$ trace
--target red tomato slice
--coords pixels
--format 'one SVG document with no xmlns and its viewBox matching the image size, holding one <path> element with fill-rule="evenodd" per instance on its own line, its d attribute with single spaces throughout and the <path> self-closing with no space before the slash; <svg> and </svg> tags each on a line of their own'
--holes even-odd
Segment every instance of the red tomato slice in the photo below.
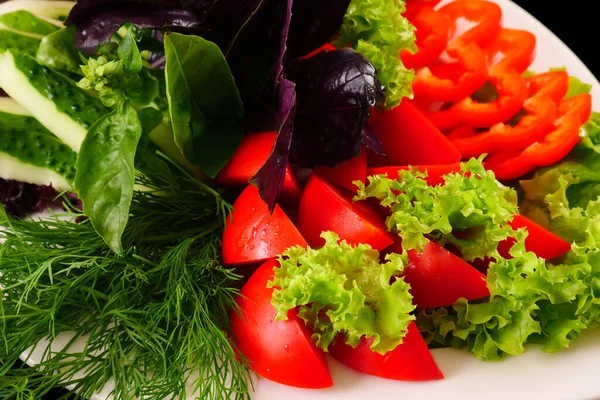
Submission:
<svg viewBox="0 0 600 400">
<path fill-rule="evenodd" d="M 264 164 L 272 151 L 277 136 L 277 132 L 264 132 L 246 135 L 239 147 L 233 156 L 220 172 L 216 178 L 217 183 L 222 186 L 244 188 L 248 183 L 249 179 L 253 177 Z M 301 191 L 296 177 L 289 166 L 286 169 L 284 183 L 282 188 L 281 197 L 282 201 L 297 204 Z"/>
<path fill-rule="evenodd" d="M 367 156 L 366 151 L 364 148 L 358 157 L 356 157 L 341 164 L 334 168 L 323 167 L 321 166 L 315 168 L 315 173 L 316 173 L 330 182 L 341 186 L 353 192 L 357 192 L 357 187 L 352 183 L 356 180 L 366 183 L 367 173 Z"/>
<path fill-rule="evenodd" d="M 295 245 L 306 246 L 307 243 L 283 210 L 277 204 L 273 213 L 269 213 L 267 205 L 260 199 L 257 188 L 249 184 L 246 189 L 242 192 L 233 205 L 235 209 L 227 220 L 223 235 L 222 254 L 224 264 L 240 266 L 251 263 L 262 261 L 276 257 L 282 253 L 288 248 Z"/>
<path fill-rule="evenodd" d="M 292 309 L 289 313 L 286 321 L 274 320 L 276 313 L 271 304 L 273 288 L 266 288 L 268 281 L 272 279 L 274 274 L 273 269 L 279 264 L 271 259 L 261 266 L 244 286 L 237 300 L 240 310 L 240 314 L 233 312 L 229 315 L 234 341 L 238 348 L 248 361 L 251 368 L 262 377 L 286 385 L 304 388 L 325 388 L 334 386 L 324 353 L 311 342 L 311 333 Z"/>
<path fill-rule="evenodd" d="M 521 215 L 516 215 L 510 224 L 513 229 L 517 229 L 525 227 L 529 233 L 525 241 L 526 250 L 534 253 L 539 257 L 549 260 L 567 253 L 571 250 L 571 245 L 567 242 L 551 232 L 527 218 Z M 510 249 L 515 243 L 515 239 L 508 239 L 499 243 L 498 250 L 503 257 L 508 258 L 512 258 L 509 253 Z"/>
<path fill-rule="evenodd" d="M 380 251 L 393 243 L 393 236 L 385 229 L 384 220 L 378 213 L 364 202 L 353 202 L 350 194 L 343 191 L 328 183 L 314 173 L 309 180 L 300 200 L 298 219 L 298 228 L 311 247 L 322 247 L 326 243 L 320 236 L 323 231 L 332 231 L 337 233 L 341 239 L 353 245 L 361 244 L 368 244 Z"/>
<path fill-rule="evenodd" d="M 420 171 L 429 173 L 425 180 L 429 186 L 443 185 L 445 183 L 443 176 L 451 173 L 461 171 L 460 163 L 444 165 L 430 165 L 412 166 Z M 404 170 L 408 170 L 410 166 L 393 166 L 389 167 L 368 168 L 367 172 L 367 176 L 382 174 L 387 174 L 388 178 L 392 179 L 398 177 L 399 171 Z"/>
<path fill-rule="evenodd" d="M 409 264 L 404 271 L 405 281 L 411 285 L 410 291 L 413 296 L 413 303 L 419 308 L 432 308 L 450 306 L 457 300 L 463 297 L 470 301 L 485 297 L 490 295 L 486 282 L 486 277 L 476 269 L 436 243 L 430 242 L 425 247 L 422 253 L 412 250 L 408 251 Z M 400 254 L 402 251 L 401 240 L 399 237 L 388 251 Z"/>
<path fill-rule="evenodd" d="M 368 122 L 381 141 L 392 165 L 428 165 L 451 164 L 460 162 L 461 155 L 451 142 L 413 105 L 407 101 L 403 101 L 397 108 L 383 112 L 375 112 Z"/>
<path fill-rule="evenodd" d="M 408 328 L 408 333 L 404 338 L 402 344 L 384 355 L 375 352 L 370 349 L 372 338 L 368 340 L 363 338 L 362 342 L 354 349 L 339 339 L 329 348 L 330 354 L 337 360 L 349 367 L 364 373 L 388 379 L 407 381 L 425 381 L 445 378 L 433 358 L 415 323 L 411 322 Z"/>
</svg>

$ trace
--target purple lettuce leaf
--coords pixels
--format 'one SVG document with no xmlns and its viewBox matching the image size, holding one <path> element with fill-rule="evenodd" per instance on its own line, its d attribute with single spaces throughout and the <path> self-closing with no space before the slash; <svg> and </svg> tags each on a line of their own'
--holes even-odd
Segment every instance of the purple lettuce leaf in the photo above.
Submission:
<svg viewBox="0 0 600 400">
<path fill-rule="evenodd" d="M 359 155 L 363 142 L 363 130 L 371 108 L 380 108 L 384 98 L 384 91 L 373 66 L 365 57 L 351 49 L 343 49 L 329 52 L 322 52 L 311 58 L 300 61 L 287 71 L 290 79 L 296 83 L 297 107 L 290 161 L 297 166 L 308 168 L 319 166 L 334 167 L 341 163 Z"/>
<path fill-rule="evenodd" d="M 295 84 L 284 78 L 279 82 L 279 120 L 282 121 L 274 147 L 267 161 L 250 181 L 253 184 L 258 188 L 260 196 L 268 206 L 271 213 L 274 209 L 281 190 L 285 177 L 285 173 L 288 163 L 293 134 L 293 128 L 296 110 L 296 97 Z"/>
<path fill-rule="evenodd" d="M 351 0 L 331 0 L 327 1 L 319 0 L 295 0 L 292 11 L 292 18 L 287 43 L 288 50 L 285 57 L 289 60 L 297 59 L 309 53 L 330 41 L 339 31 Z"/>
</svg>

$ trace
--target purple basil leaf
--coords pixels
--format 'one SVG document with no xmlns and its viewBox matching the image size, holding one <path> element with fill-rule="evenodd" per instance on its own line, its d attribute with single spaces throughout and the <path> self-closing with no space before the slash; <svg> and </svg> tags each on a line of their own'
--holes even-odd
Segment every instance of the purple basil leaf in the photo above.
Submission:
<svg viewBox="0 0 600 400">
<path fill-rule="evenodd" d="M 0 178 L 0 202 L 4 207 L 8 215 L 14 217 L 21 218 L 31 213 L 43 211 L 51 204 L 58 194 L 51 186 L 40 186 L 13 180 L 7 180 Z"/>
<path fill-rule="evenodd" d="M 363 144 L 368 148 L 378 155 L 387 157 L 387 154 L 380 140 L 367 122 L 366 122 L 363 128 L 362 135 Z"/>
<path fill-rule="evenodd" d="M 303 56 L 320 47 L 332 39 L 339 31 L 351 0 L 295 0 L 292 11 L 292 17 L 287 44 L 288 49 L 286 59 L 295 59 Z"/>
<path fill-rule="evenodd" d="M 258 12 L 267 0 L 140 0 L 79 0 L 71 12 L 66 22 L 68 26 L 74 23 L 76 27 L 75 38 L 75 48 L 87 54 L 95 54 L 98 45 L 107 43 L 115 32 L 126 22 L 130 22 L 140 28 L 153 28 L 183 33 L 200 35 L 220 46 L 224 53 L 228 52 L 230 47 L 242 29 Z"/>
<path fill-rule="evenodd" d="M 296 99 L 295 84 L 287 79 L 281 79 L 278 89 L 279 95 L 279 118 L 281 122 L 281 126 L 273 149 L 269 157 L 263 166 L 250 181 L 253 184 L 258 188 L 260 196 L 268 206 L 271 213 L 274 209 L 278 198 L 285 178 L 285 171 L 288 163 L 291 144 L 293 135 L 294 121 L 296 109 Z"/>
<path fill-rule="evenodd" d="M 359 155 L 363 143 L 362 134 L 371 107 L 379 108 L 384 98 L 383 87 L 377 78 L 375 68 L 365 57 L 351 49 L 343 49 L 329 52 L 322 52 L 309 59 L 300 61 L 287 71 L 289 78 L 296 83 L 297 101 L 297 110 L 294 125 L 294 134 L 290 157 L 290 161 L 297 166 L 311 168 L 319 165 L 333 167 Z"/>
</svg>

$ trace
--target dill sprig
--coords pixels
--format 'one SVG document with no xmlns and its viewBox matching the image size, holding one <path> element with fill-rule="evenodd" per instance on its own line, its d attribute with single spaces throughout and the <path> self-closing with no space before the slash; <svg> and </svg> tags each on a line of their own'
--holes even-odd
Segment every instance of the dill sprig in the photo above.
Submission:
<svg viewBox="0 0 600 400">
<path fill-rule="evenodd" d="M 5 241 L 0 247 L 0 381 L 0 399 L 15 398 L 38 399 L 53 388 L 69 385 L 83 398 L 88 398 L 110 381 L 114 384 L 113 396 L 117 399 L 153 399 L 182 398 L 193 393 L 200 399 L 249 399 L 250 372 L 238 360 L 228 338 L 228 313 L 233 311 L 241 277 L 220 264 L 221 232 L 231 207 L 215 190 L 203 184 L 155 153 L 141 150 L 136 161 L 143 172 L 136 177 L 143 190 L 135 192 L 128 225 L 123 235 L 124 253 L 120 256 L 110 250 L 88 222 L 72 223 L 81 214 L 73 212 L 38 221 L 13 220 L 0 207 L 0 238 Z M 47 348 L 42 363 L 32 367 L 12 368 L 22 354 L 43 339 L 51 341 L 60 334 L 73 336 L 65 349 Z M 77 347 L 84 337 L 86 345 Z"/>
</svg>

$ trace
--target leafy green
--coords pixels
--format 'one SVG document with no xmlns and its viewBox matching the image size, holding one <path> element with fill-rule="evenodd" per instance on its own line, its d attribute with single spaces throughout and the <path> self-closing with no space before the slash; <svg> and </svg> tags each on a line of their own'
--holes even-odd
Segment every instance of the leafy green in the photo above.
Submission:
<svg viewBox="0 0 600 400">
<path fill-rule="evenodd" d="M 85 215 L 89 217 L 92 224 L 98 233 L 113 251 L 119 254 L 123 251 L 121 239 L 129 217 L 129 210 L 133 195 L 135 174 L 134 161 L 137 145 L 142 133 L 142 128 L 136 112 L 128 103 L 123 103 L 115 110 L 103 117 L 90 128 L 82 144 L 76 163 L 75 187 L 82 201 Z"/>
<path fill-rule="evenodd" d="M 356 181 L 359 189 L 355 200 L 364 200 L 368 198 L 377 198 L 382 206 L 390 208 L 391 214 L 386 221 L 387 228 L 402 237 L 405 250 L 415 249 L 422 250 L 430 238 L 442 245 L 451 244 L 457 247 L 465 260 L 496 256 L 498 243 L 508 237 L 514 237 L 515 233 L 508 223 L 517 211 L 517 196 L 514 190 L 499 185 L 491 171 L 486 171 L 480 159 L 473 159 L 463 164 L 459 173 L 444 175 L 445 185 L 429 186 L 424 179 L 427 175 L 416 170 L 400 171 L 399 176 L 395 179 L 382 175 L 370 176 L 368 186 Z"/>
<path fill-rule="evenodd" d="M 401 50 L 406 49 L 412 52 L 416 52 L 414 28 L 402 14 L 405 10 L 405 2 L 394 0 L 352 0 L 344 17 L 339 37 L 335 42 L 338 47 L 343 47 L 349 44 L 356 50 L 366 56 L 377 69 L 379 79 L 386 89 L 386 108 L 396 107 L 404 97 L 413 97 L 411 85 L 414 76 L 414 72 L 405 68 L 399 56 Z"/>
<path fill-rule="evenodd" d="M 327 242 L 321 249 L 304 248 L 299 246 L 288 249 L 279 259 L 280 267 L 275 269 L 275 276 L 269 287 L 276 287 L 273 294 L 272 303 L 277 312 L 277 319 L 286 319 L 289 310 L 299 307 L 299 315 L 314 332 L 312 339 L 322 350 L 327 350 L 332 341 L 340 334 L 350 346 L 357 347 L 362 337 L 373 338 L 371 349 L 383 354 L 393 349 L 401 343 L 409 324 L 414 318 L 410 313 L 414 310 L 408 284 L 399 276 L 402 272 L 406 261 L 406 255 L 388 254 L 385 263 L 380 264 L 379 252 L 364 244 L 353 247 L 344 241 L 339 242 L 339 238 L 334 232 L 325 232 L 321 235 Z"/>
<path fill-rule="evenodd" d="M 78 52 L 73 47 L 73 41 L 74 27 L 69 27 L 61 29 L 46 36 L 42 39 L 36 54 L 36 59 L 39 64 L 57 70 L 63 70 L 75 73 L 81 74 L 82 72 L 80 67 L 81 59 Z"/>
<path fill-rule="evenodd" d="M 125 35 L 121 41 L 118 48 L 118 55 L 121 60 L 123 60 L 123 64 L 124 70 L 130 72 L 137 73 L 141 71 L 143 66 L 141 55 L 134 37 L 133 28 L 132 26 L 129 26 Z"/>
<path fill-rule="evenodd" d="M 195 392 L 196 397 L 209 400 L 232 399 L 249 399 L 249 371 L 240 363 L 225 333 L 228 329 L 227 313 L 234 307 L 241 277 L 220 265 L 220 236 L 231 207 L 215 192 L 153 152 L 139 150 L 140 167 L 145 173 L 136 175 L 137 183 L 148 189 L 134 192 L 130 219 L 123 236 L 124 251 L 122 257 L 110 250 L 88 222 L 74 223 L 58 217 L 43 221 L 10 220 L 0 208 L 1 239 L 6 241 L 0 247 L 0 339 L 0 399 L 23 398 L 41 399 L 50 389 L 72 384 L 82 398 L 90 398 L 107 383 L 114 383 L 113 397 L 120 400 L 182 398 Z M 11 369 L 21 354 L 44 338 L 50 339 L 70 333 L 75 335 L 73 340 L 86 338 L 86 347 L 47 352 L 41 365 L 27 368 Z M 79 371 L 85 371 L 84 378 L 73 375 Z M 63 216 L 72 219 L 81 214 Z"/>
<path fill-rule="evenodd" d="M 237 88 L 226 61 L 217 45 L 200 37 L 169 33 L 165 37 L 167 95 L 175 140 L 187 160 L 198 167 L 213 179 L 236 150 L 243 136 L 243 131 L 239 122 L 243 116 L 244 110 Z"/>
<path fill-rule="evenodd" d="M 539 224 L 569 241 L 580 243 L 585 239 L 585 231 L 582 227 L 587 226 L 585 210 L 589 203 L 596 200 L 600 195 L 600 113 L 593 113 L 591 119 L 583 126 L 580 141 L 571 153 L 561 162 L 551 167 L 545 168 L 536 172 L 533 178 L 519 182 L 524 192 L 524 197 L 520 206 L 522 213 Z"/>
</svg>

